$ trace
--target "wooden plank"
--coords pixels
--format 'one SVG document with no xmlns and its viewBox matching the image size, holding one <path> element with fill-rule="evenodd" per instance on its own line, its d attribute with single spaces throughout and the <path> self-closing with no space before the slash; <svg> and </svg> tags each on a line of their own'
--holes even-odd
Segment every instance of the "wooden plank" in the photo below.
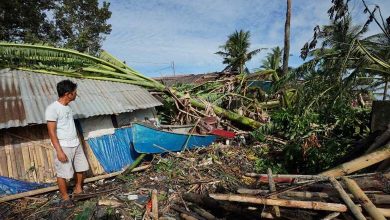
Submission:
<svg viewBox="0 0 390 220">
<path fill-rule="evenodd" d="M 31 140 L 29 143 L 28 141 L 28 147 L 30 155 L 30 161 L 31 165 L 30 165 L 33 177 L 33 182 L 38 182 L 37 164 L 36 154 L 35 153 L 35 149 Z M 29 131 L 27 135 L 30 139 L 34 136 Z"/>
<path fill-rule="evenodd" d="M 76 126 L 78 137 L 82 146 L 90 168 L 89 171 L 90 173 L 88 174 L 94 176 L 99 175 L 105 173 L 105 172 L 99 161 L 98 161 L 91 148 L 87 141 L 85 139 L 83 135 L 83 133 L 80 127 Z"/>
<path fill-rule="evenodd" d="M 8 135 L 4 135 L 5 151 L 7 160 L 8 176 L 8 177 L 12 178 L 16 178 L 17 176 L 16 170 L 14 168 L 12 160 L 11 152 L 12 146 L 11 147 Z"/>
<path fill-rule="evenodd" d="M 47 131 L 46 126 L 42 129 L 43 133 L 43 139 L 40 143 L 44 146 L 48 146 L 46 149 L 47 157 L 49 168 L 49 175 L 50 177 L 48 181 L 51 182 L 55 182 L 56 180 L 56 175 L 54 163 L 54 149 L 51 145 L 51 141 Z"/>
<path fill-rule="evenodd" d="M 16 140 L 14 139 L 12 144 L 14 153 L 15 161 L 14 160 L 17 169 L 18 175 L 18 179 L 25 180 L 26 176 L 22 154 L 21 145 L 19 140 Z"/>
<path fill-rule="evenodd" d="M 0 175 L 3 176 L 9 176 L 8 171 L 7 161 L 7 157 L 5 149 L 4 134 L 4 132 L 2 131 L 0 131 Z"/>
<path fill-rule="evenodd" d="M 43 147 L 41 147 L 43 166 L 43 174 L 44 182 L 49 182 L 52 180 L 51 169 L 52 165 L 50 162 L 49 158 L 51 154 L 51 147 L 46 145 L 46 135 L 47 131 L 46 127 L 42 126 L 40 126 L 40 131 L 39 135 L 40 135 L 39 145 Z"/>
<path fill-rule="evenodd" d="M 36 131 L 34 128 L 30 134 L 31 141 L 34 154 L 34 161 L 35 163 L 37 176 L 38 182 L 44 182 L 44 175 L 43 177 L 44 170 L 42 158 L 41 145 L 40 147 L 39 142 L 42 137 L 40 137 L 38 129 Z"/>
<path fill-rule="evenodd" d="M 87 141 L 86 141 L 82 139 L 81 141 L 83 145 L 83 148 L 90 166 L 91 171 L 94 176 L 97 175 L 99 175 L 105 173 L 105 172 L 99 161 L 98 161 L 91 148 Z"/>
<path fill-rule="evenodd" d="M 48 169 L 46 170 L 48 178 L 48 180 L 46 181 L 50 182 L 54 181 L 54 176 L 55 178 L 54 171 L 54 165 L 53 154 L 53 150 L 45 149 L 46 151 L 48 165 Z"/>
<path fill-rule="evenodd" d="M 24 179 L 27 180 L 31 180 L 32 178 L 32 173 L 30 172 L 31 164 L 29 152 L 28 145 L 26 142 L 22 142 L 21 145 L 21 151 L 22 155 L 21 155 L 23 160 L 25 177 Z"/>
</svg>

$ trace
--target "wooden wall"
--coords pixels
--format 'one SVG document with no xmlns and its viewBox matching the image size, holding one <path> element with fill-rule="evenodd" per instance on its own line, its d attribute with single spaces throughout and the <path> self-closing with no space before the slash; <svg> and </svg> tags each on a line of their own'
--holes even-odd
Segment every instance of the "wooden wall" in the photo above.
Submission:
<svg viewBox="0 0 390 220">
<path fill-rule="evenodd" d="M 43 125 L 37 125 L 6 129 L 0 129 L 0 175 L 16 179 L 34 182 L 52 182 L 56 181 L 55 174 L 53 156 L 53 148 L 52 148 L 45 124 Z M 87 143 L 83 141 L 84 152 L 85 152 L 91 168 L 89 175 L 98 175 L 105 172 L 97 160 Z"/>
</svg>

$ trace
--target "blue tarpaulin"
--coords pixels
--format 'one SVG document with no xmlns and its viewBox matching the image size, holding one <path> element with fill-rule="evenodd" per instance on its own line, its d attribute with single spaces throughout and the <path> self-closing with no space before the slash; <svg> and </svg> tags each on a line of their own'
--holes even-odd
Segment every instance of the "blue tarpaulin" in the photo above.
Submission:
<svg viewBox="0 0 390 220">
<path fill-rule="evenodd" d="M 8 177 L 0 176 L 0 196 L 6 195 L 15 194 L 32 190 L 45 187 L 49 185 L 47 184 L 42 184 L 30 182 L 23 181 L 9 178 Z"/>
<path fill-rule="evenodd" d="M 132 132 L 131 128 L 119 128 L 121 129 L 116 129 L 114 134 L 110 135 L 105 135 L 100 137 L 94 138 L 89 139 L 88 142 L 93 152 L 100 163 L 106 172 L 109 173 L 119 171 L 123 169 L 124 167 L 133 163 L 139 154 L 135 152 L 134 148 L 130 146 L 132 138 Z"/>
</svg>

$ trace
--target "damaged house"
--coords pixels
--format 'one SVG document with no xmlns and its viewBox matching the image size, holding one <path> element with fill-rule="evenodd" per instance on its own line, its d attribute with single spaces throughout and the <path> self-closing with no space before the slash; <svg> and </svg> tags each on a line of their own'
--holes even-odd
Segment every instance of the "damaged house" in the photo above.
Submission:
<svg viewBox="0 0 390 220">
<path fill-rule="evenodd" d="M 162 104 L 147 91 L 140 87 L 128 84 L 87 79 L 80 79 L 15 70 L 3 69 L 0 73 L 0 176 L 32 182 L 48 183 L 55 181 L 55 175 L 53 167 L 53 151 L 47 131 L 44 115 L 45 107 L 57 99 L 56 84 L 61 80 L 70 79 L 78 84 L 78 96 L 75 101 L 70 104 L 73 110 L 80 139 L 90 165 L 89 177 L 120 170 L 133 162 L 138 153 L 129 151 L 131 135 L 130 122 L 135 121 L 156 121 L 157 117 L 155 107 Z"/>
</svg>

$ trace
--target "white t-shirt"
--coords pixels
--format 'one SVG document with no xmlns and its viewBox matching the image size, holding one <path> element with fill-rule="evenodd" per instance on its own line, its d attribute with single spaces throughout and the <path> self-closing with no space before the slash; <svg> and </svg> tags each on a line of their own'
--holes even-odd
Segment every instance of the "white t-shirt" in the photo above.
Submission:
<svg viewBox="0 0 390 220">
<path fill-rule="evenodd" d="M 73 117 L 73 113 L 72 109 L 68 106 L 63 105 L 57 101 L 55 101 L 47 107 L 45 113 L 45 117 L 46 121 L 57 121 L 57 127 L 56 131 L 61 147 L 77 147 L 80 143 L 77 134 Z"/>
</svg>

